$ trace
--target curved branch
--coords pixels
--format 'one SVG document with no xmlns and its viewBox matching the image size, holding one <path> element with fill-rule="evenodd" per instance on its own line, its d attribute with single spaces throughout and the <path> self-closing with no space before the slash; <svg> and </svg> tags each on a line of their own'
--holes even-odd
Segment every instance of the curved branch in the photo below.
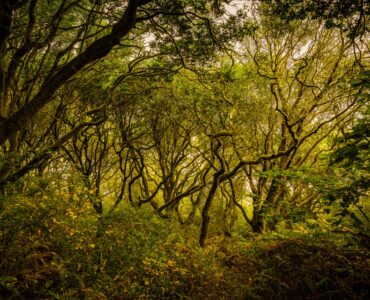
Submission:
<svg viewBox="0 0 370 300">
<path fill-rule="evenodd" d="M 132 29 L 136 22 L 136 15 L 138 7 L 147 3 L 151 0 L 130 0 L 122 17 L 113 27 L 111 33 L 95 41 L 82 52 L 65 65 L 54 75 L 44 82 L 40 90 L 31 101 L 11 116 L 0 123 L 0 145 L 4 144 L 8 138 L 12 137 L 23 127 L 25 122 L 26 122 L 31 118 L 47 104 L 51 101 L 54 94 L 64 83 L 76 74 L 87 65 L 107 55 L 115 45 L 119 44 L 121 39 L 127 35 Z"/>
</svg>

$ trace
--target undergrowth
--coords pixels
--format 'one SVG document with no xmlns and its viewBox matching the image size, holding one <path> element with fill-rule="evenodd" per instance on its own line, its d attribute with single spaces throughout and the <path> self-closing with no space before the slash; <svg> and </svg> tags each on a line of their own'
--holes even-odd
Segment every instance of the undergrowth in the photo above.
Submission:
<svg viewBox="0 0 370 300">
<path fill-rule="evenodd" d="M 369 299 L 370 263 L 367 249 L 347 242 L 342 236 L 321 232 L 304 233 L 288 231 L 277 234 L 258 236 L 250 234 L 227 237 L 217 235 L 209 238 L 207 246 L 203 249 L 198 246 L 198 228 L 194 225 L 180 226 L 177 222 L 158 218 L 149 208 L 133 209 L 125 205 L 105 217 L 104 233 L 101 237 L 96 235 L 96 216 L 88 205 L 76 206 L 64 197 L 39 193 L 27 196 L 13 197 L 3 201 L 3 209 L 0 214 L 0 294 L 3 299 L 218 299 Z"/>
</svg>

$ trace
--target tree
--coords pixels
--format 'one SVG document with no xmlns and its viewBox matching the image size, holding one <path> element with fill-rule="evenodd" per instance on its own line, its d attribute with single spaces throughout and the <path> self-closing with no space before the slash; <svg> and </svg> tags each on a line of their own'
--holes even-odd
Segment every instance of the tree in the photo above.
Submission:
<svg viewBox="0 0 370 300">
<path fill-rule="evenodd" d="M 357 101 L 364 103 L 364 107 L 360 114 L 355 121 L 353 127 L 351 127 L 334 140 L 334 150 L 331 152 L 329 164 L 332 169 L 332 173 L 328 180 L 328 184 L 323 184 L 320 186 L 324 199 L 329 202 L 329 207 L 325 207 L 328 214 L 333 206 L 339 206 L 339 210 L 334 217 L 335 225 L 340 225 L 345 217 L 349 217 L 352 223 L 354 229 L 358 231 L 357 235 L 363 239 L 367 247 L 369 247 L 370 236 L 369 231 L 369 216 L 368 205 L 370 185 L 370 168 L 369 164 L 370 156 L 370 147 L 369 140 L 370 132 L 369 87 L 369 71 L 365 71 L 352 82 L 352 86 L 357 89 Z"/>
<path fill-rule="evenodd" d="M 269 1 L 261 1 L 269 5 L 262 7 L 271 15 L 278 16 L 287 23 L 297 19 L 302 20 L 312 19 L 324 21 L 326 28 L 337 28 L 344 32 L 353 45 L 352 56 L 357 67 L 351 75 L 347 77 L 353 90 L 354 99 L 363 108 L 354 117 L 355 121 L 350 123 L 351 125 L 343 127 L 338 138 L 334 139 L 333 145 L 335 149 L 332 153 L 329 165 L 333 173 L 329 177 L 330 186 L 327 185 L 325 178 L 318 186 L 323 192 L 324 198 L 329 198 L 332 204 L 340 200 L 342 208 L 339 214 L 343 217 L 349 215 L 357 226 L 364 227 L 362 222 L 353 210 L 347 210 L 351 206 L 356 206 L 365 222 L 369 222 L 367 215 L 359 203 L 368 197 L 369 186 L 368 181 L 368 145 L 367 141 L 368 131 L 368 104 L 369 72 L 363 56 L 364 49 L 368 49 L 368 35 L 369 31 L 368 18 L 370 10 L 370 1 Z"/>
<path fill-rule="evenodd" d="M 243 195 L 235 202 L 241 202 L 246 197 L 251 198 L 253 209 L 253 218 L 248 218 L 243 206 L 239 205 L 247 222 L 255 232 L 262 232 L 274 229 L 279 220 L 294 220 L 294 211 L 317 212 L 320 204 L 318 191 L 304 179 L 297 180 L 303 170 L 317 168 L 323 153 L 330 150 L 330 139 L 334 135 L 353 118 L 362 105 L 357 100 L 357 92 L 348 82 L 349 74 L 355 74 L 362 62 L 352 52 L 353 41 L 346 38 L 340 30 L 328 29 L 315 21 L 305 21 L 302 30 L 297 29 L 299 22 L 288 24 L 272 18 L 265 19 L 261 16 L 259 29 L 245 43 L 244 67 L 225 77 L 221 90 L 217 95 L 224 104 L 225 117 L 221 121 L 212 114 L 211 128 L 218 126 L 218 133 L 223 135 L 222 145 L 233 149 L 233 159 L 228 159 L 223 154 L 220 158 L 230 171 L 221 176 L 220 183 L 225 179 L 240 176 L 239 171 L 243 170 L 248 186 L 249 193 Z M 338 42 L 335 46 L 331 43 L 334 39 Z M 312 32 L 306 30 L 311 27 Z"/>
<path fill-rule="evenodd" d="M 196 58 L 210 57 L 211 53 L 223 47 L 217 40 L 223 25 L 214 21 L 225 12 L 223 6 L 227 1 L 208 6 L 204 3 L 177 1 L 133 0 L 113 2 L 107 1 L 85 1 L 56 0 L 47 4 L 36 0 L 28 1 L 5 1 L 1 4 L 2 22 L 0 61 L 0 71 L 1 85 L 0 89 L 1 103 L 0 143 L 4 152 L 13 152 L 22 141 L 22 136 L 34 119 L 38 119 L 42 109 L 50 109 L 60 96 L 57 91 L 62 92 L 63 87 L 80 78 L 92 73 L 102 59 L 110 54 L 122 55 L 128 60 L 118 62 L 124 64 L 123 72 L 115 77 L 103 87 L 111 94 L 113 89 L 129 75 L 146 73 L 143 61 L 156 57 L 160 58 L 156 68 L 176 69 L 190 66 Z M 80 124 L 66 138 L 70 137 L 85 125 Z M 222 30 L 225 37 L 228 31 Z M 109 105 L 110 98 L 104 105 Z M 46 151 L 40 148 L 37 152 Z M 228 39 L 224 39 L 225 46 Z"/>
<path fill-rule="evenodd" d="M 349 37 L 354 38 L 364 34 L 369 31 L 368 26 L 368 16 L 370 12 L 370 2 L 367 0 L 353 0 L 331 1 L 321 0 L 317 1 L 289 0 L 264 0 L 260 1 L 267 4 L 264 8 L 269 11 L 272 15 L 276 15 L 287 21 L 298 19 L 300 20 L 307 19 L 323 20 L 327 28 L 342 28 L 347 32 Z"/>
</svg>

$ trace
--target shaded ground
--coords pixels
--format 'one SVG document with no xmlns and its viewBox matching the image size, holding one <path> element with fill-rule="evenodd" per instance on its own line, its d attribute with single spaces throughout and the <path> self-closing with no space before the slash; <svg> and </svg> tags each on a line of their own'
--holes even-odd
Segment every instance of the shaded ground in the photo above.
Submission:
<svg viewBox="0 0 370 300">
<path fill-rule="evenodd" d="M 206 248 L 202 249 L 197 246 L 198 226 L 181 227 L 175 222 L 161 220 L 148 212 L 120 211 L 106 219 L 105 234 L 97 239 L 94 215 L 84 217 L 76 212 L 53 203 L 38 206 L 31 202 L 6 209 L 0 216 L 0 291 L 1 299 L 231 299 L 370 299 L 370 257 L 367 249 L 359 246 L 352 240 L 346 240 L 340 235 L 331 235 L 327 233 L 307 233 L 287 232 L 279 234 L 260 236 L 236 236 L 229 238 L 218 236 L 211 237 Z"/>
</svg>

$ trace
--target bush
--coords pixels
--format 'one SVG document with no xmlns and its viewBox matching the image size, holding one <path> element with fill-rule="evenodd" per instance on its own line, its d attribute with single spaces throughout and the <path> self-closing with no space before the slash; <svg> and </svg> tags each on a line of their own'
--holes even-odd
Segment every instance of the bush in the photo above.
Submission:
<svg viewBox="0 0 370 300">
<path fill-rule="evenodd" d="M 215 235 L 207 240 L 207 246 L 203 249 L 198 246 L 199 227 L 195 225 L 182 226 L 175 220 L 158 218 L 148 206 L 136 209 L 124 204 L 112 213 L 104 216 L 104 235 L 97 235 L 97 217 L 90 205 L 77 205 L 68 195 L 44 189 L 35 189 L 32 193 L 7 196 L 3 201 L 3 209 L 0 214 L 0 296 L 4 298 L 21 299 L 129 299 L 155 298 L 176 299 L 184 298 L 207 299 L 286 299 L 345 299 L 368 299 L 370 267 L 367 251 L 358 245 L 348 246 L 343 238 L 339 244 L 338 236 L 312 232 L 298 233 L 287 231 L 282 235 L 257 235 L 227 237 Z"/>
</svg>

